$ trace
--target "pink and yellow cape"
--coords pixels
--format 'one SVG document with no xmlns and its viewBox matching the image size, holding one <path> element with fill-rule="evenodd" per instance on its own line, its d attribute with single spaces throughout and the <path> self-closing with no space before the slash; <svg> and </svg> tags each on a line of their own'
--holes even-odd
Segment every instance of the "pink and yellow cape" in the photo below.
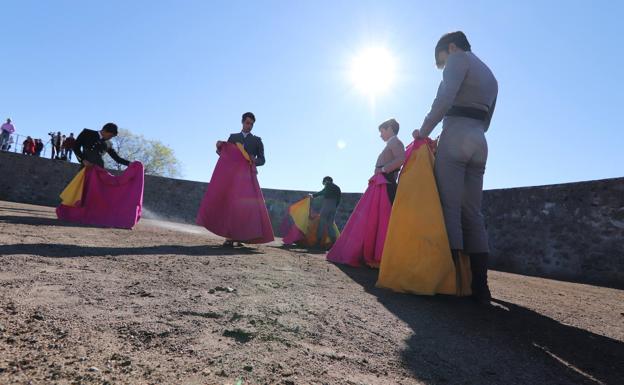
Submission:
<svg viewBox="0 0 624 385">
<path fill-rule="evenodd" d="M 132 162 L 122 174 L 117 176 L 112 175 L 103 168 L 96 166 L 81 169 L 61 194 L 62 203 L 56 210 L 58 219 L 82 224 L 129 229 L 133 228 L 140 219 L 142 206 L 144 179 L 144 172 L 143 165 L 139 162 Z"/>
<path fill-rule="evenodd" d="M 274 240 L 273 230 L 263 196 L 257 178 L 256 167 L 241 144 L 223 143 L 220 148 L 220 156 L 198 211 L 196 222 L 215 234 L 229 239 L 249 243 L 267 243 Z"/>
<path fill-rule="evenodd" d="M 318 244 L 317 234 L 320 221 L 320 214 L 311 212 L 311 198 L 308 196 L 296 202 L 289 207 L 287 215 L 282 223 L 281 230 L 283 235 L 283 243 L 288 245 L 293 244 L 304 247 L 331 247 L 331 239 L 327 236 L 327 232 L 323 235 L 321 245 Z M 336 234 L 340 234 L 339 230 L 335 223 L 332 223 Z"/>
<path fill-rule="evenodd" d="M 386 190 L 388 182 L 383 175 L 379 174 L 372 177 L 369 181 L 368 188 L 358 202 L 345 227 L 343 232 L 327 255 L 327 261 L 354 266 L 365 264 L 371 267 L 379 267 L 381 259 L 392 206 Z"/>
<path fill-rule="evenodd" d="M 470 295 L 470 272 L 469 263 L 464 256 L 459 266 L 461 280 L 456 278 L 456 269 L 452 258 L 436 183 L 433 172 L 434 157 L 430 146 L 431 140 L 417 140 L 408 146 L 406 154 L 406 162 L 401 172 L 395 201 L 393 206 L 381 261 L 377 286 L 391 289 L 398 292 L 432 295 L 437 293 L 456 295 Z"/>
</svg>

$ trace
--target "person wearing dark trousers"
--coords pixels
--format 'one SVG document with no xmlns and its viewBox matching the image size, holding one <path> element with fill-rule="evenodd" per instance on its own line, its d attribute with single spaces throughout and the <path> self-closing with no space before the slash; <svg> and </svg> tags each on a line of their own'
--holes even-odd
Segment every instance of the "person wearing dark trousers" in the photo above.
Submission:
<svg viewBox="0 0 624 385">
<path fill-rule="evenodd" d="M 381 139 L 387 144 L 378 157 L 375 168 L 375 174 L 382 173 L 388 182 L 386 186 L 387 193 L 391 204 L 393 203 L 396 195 L 397 187 L 397 181 L 400 169 L 405 161 L 405 147 L 402 142 L 397 136 L 400 127 L 398 122 L 394 119 L 390 119 L 380 124 L 379 129 Z"/>
<path fill-rule="evenodd" d="M 326 234 L 330 239 L 332 245 L 336 242 L 338 235 L 335 231 L 333 224 L 334 224 L 336 212 L 341 200 L 341 192 L 340 187 L 333 183 L 333 179 L 329 176 L 324 177 L 322 182 L 324 186 L 323 190 L 310 195 L 314 198 L 321 196 L 323 197 L 320 213 L 320 219 L 317 231 L 317 241 L 320 246 L 323 240 L 323 235 Z"/>
<path fill-rule="evenodd" d="M 458 31 L 442 35 L 435 48 L 434 55 L 438 68 L 443 69 L 442 80 L 430 111 L 423 121 L 421 128 L 414 131 L 413 135 L 415 139 L 427 137 L 439 122 L 443 120 L 442 130 L 437 149 L 434 170 L 453 258 L 457 267 L 463 253 L 469 254 L 472 276 L 472 295 L 480 304 L 490 304 L 491 296 L 487 281 L 487 269 L 489 246 L 484 220 L 481 211 L 483 179 L 488 152 L 488 148 L 485 133 L 488 129 L 495 109 L 498 91 L 498 83 L 491 70 L 472 52 L 470 43 L 463 32 Z"/>
<path fill-rule="evenodd" d="M 56 134 L 52 136 L 51 145 L 51 159 L 60 159 L 61 151 L 62 137 L 61 132 L 57 132 Z"/>
<path fill-rule="evenodd" d="M 41 139 L 35 139 L 35 156 L 40 157 L 44 147 L 44 145 Z"/>
<path fill-rule="evenodd" d="M 72 159 L 73 148 L 76 140 L 73 133 L 70 133 L 70 136 L 66 138 L 64 142 L 63 143 L 63 148 L 65 152 L 65 154 L 66 160 L 71 161 Z"/>
<path fill-rule="evenodd" d="M 85 129 L 79 134 L 74 143 L 73 150 L 79 163 L 87 167 L 94 165 L 104 167 L 103 155 L 107 153 L 118 163 L 127 166 L 131 163 L 128 160 L 121 158 L 113 148 L 110 140 L 118 134 L 118 128 L 116 124 L 112 123 L 106 123 L 101 130 L 97 131 L 88 129 Z"/>
</svg>

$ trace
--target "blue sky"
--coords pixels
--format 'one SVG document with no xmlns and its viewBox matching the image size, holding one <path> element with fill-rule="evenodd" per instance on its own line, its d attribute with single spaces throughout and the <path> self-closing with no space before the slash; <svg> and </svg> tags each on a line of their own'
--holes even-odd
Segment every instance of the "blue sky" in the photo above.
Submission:
<svg viewBox="0 0 624 385">
<path fill-rule="evenodd" d="M 98 128 L 107 121 L 170 145 L 182 163 L 184 179 L 208 181 L 217 159 L 213 143 L 240 129 L 240 114 L 252 110 L 258 119 L 253 132 L 263 138 L 268 163 L 259 170 L 262 187 L 317 190 L 324 175 L 331 175 L 344 191 L 363 191 L 383 142 L 378 137 L 377 124 L 391 116 L 401 123 L 400 137 L 407 145 L 413 129 L 419 127 L 433 99 L 441 75 L 433 63 L 433 47 L 442 33 L 460 29 L 466 32 L 476 54 L 488 64 L 498 78 L 500 90 L 496 113 L 488 137 L 490 152 L 484 188 L 503 188 L 623 176 L 624 114 L 622 54 L 619 29 L 624 3 L 612 1 L 529 1 L 525 2 L 495 1 L 175 1 L 1 1 L 0 12 L 3 16 L 0 117 L 11 116 L 19 133 L 43 138 L 50 130 L 77 133 L 84 127 Z M 349 63 L 354 55 L 370 45 L 384 46 L 397 58 L 398 76 L 390 92 L 375 99 L 374 105 L 354 88 L 349 78 Z"/>
</svg>

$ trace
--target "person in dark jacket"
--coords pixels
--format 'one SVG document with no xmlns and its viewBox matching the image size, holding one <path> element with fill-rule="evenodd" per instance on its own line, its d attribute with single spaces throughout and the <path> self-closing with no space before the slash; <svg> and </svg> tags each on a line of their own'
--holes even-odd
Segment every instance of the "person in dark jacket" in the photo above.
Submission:
<svg viewBox="0 0 624 385">
<path fill-rule="evenodd" d="M 241 132 L 231 134 L 226 142 L 233 143 L 238 143 L 242 144 L 245 150 L 256 167 L 263 166 L 265 163 L 264 148 L 263 143 L 261 138 L 252 134 L 251 132 L 256 121 L 255 115 L 251 112 L 245 112 L 241 118 L 241 123 L 242 125 Z M 226 247 L 243 246 L 243 243 L 239 240 L 226 239 L 222 246 Z M 221 141 L 217 141 L 217 152 L 219 155 L 219 147 L 225 142 Z"/>
<path fill-rule="evenodd" d="M 85 129 L 78 135 L 74 144 L 73 149 L 77 159 L 82 165 L 87 167 L 96 165 L 104 168 L 104 162 L 102 156 L 107 153 L 118 163 L 127 166 L 131 163 L 128 160 L 121 158 L 113 148 L 110 140 L 118 134 L 118 128 L 116 124 L 112 123 L 106 123 L 100 131 Z"/>
<path fill-rule="evenodd" d="M 319 244 L 322 244 L 323 235 L 327 234 L 331 240 L 332 245 L 336 241 L 338 234 L 336 233 L 333 225 L 337 209 L 340 203 L 341 197 L 341 190 L 337 185 L 333 183 L 333 179 L 329 176 L 324 177 L 322 182 L 324 186 L 323 190 L 311 195 L 313 199 L 322 195 L 323 199 L 320 214 L 320 220 L 317 232 L 317 239 Z"/>
</svg>

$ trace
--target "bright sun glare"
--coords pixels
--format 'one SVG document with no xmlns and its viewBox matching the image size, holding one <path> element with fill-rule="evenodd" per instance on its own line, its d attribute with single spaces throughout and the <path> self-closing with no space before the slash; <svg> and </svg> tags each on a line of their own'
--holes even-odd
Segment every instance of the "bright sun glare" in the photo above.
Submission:
<svg viewBox="0 0 624 385">
<path fill-rule="evenodd" d="M 351 61 L 350 76 L 355 88 L 364 94 L 373 98 L 382 94 L 388 91 L 394 83 L 396 79 L 396 59 L 385 47 L 368 47 L 359 52 Z"/>
</svg>

